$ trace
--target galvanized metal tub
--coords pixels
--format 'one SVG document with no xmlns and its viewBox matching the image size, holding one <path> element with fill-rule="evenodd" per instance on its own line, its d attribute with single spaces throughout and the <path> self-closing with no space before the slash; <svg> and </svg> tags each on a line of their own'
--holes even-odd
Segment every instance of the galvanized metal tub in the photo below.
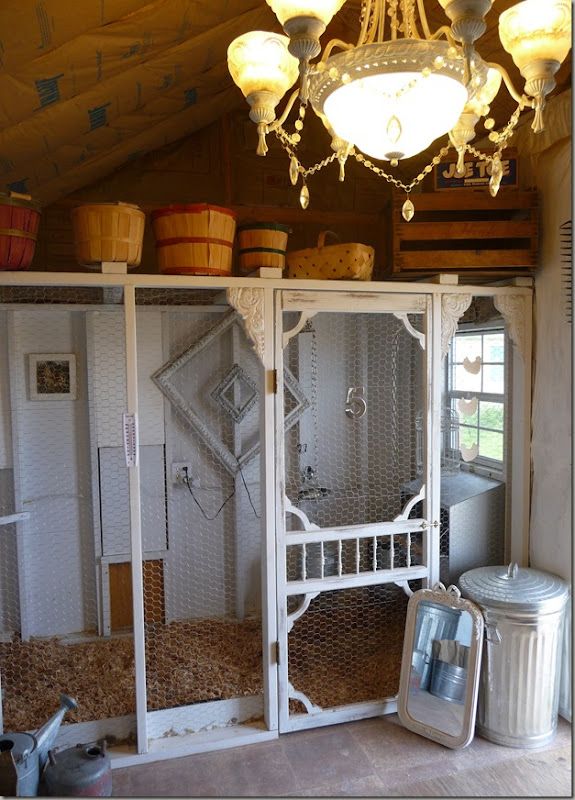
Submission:
<svg viewBox="0 0 575 800">
<path fill-rule="evenodd" d="M 485 619 L 486 641 L 483 650 L 477 717 L 477 730 L 480 735 L 496 743 L 511 747 L 532 748 L 542 747 L 554 739 L 557 728 L 563 619 L 570 588 L 565 582 L 551 574 L 511 564 L 507 567 L 485 567 L 468 571 L 461 576 L 459 584 L 463 595 L 480 606 Z"/>
<path fill-rule="evenodd" d="M 421 680 L 420 687 L 423 691 L 428 689 L 431 675 L 431 645 L 434 640 L 455 638 L 460 617 L 460 611 L 429 602 L 424 601 L 419 604 L 414 640 L 414 650 L 423 653 L 427 656 L 421 663 Z"/>
<path fill-rule="evenodd" d="M 430 688 L 430 693 L 447 701 L 455 703 L 463 704 L 467 685 L 467 669 L 453 664 L 434 659 L 432 665 Z"/>
</svg>

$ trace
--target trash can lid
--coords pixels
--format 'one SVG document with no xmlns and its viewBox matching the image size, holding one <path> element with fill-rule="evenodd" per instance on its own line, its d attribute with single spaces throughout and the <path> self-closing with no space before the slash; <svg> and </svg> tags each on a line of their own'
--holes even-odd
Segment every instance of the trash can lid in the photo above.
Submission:
<svg viewBox="0 0 575 800">
<path fill-rule="evenodd" d="M 569 594 L 569 585 L 557 576 L 535 569 L 520 567 L 515 563 L 505 566 L 494 566 L 482 567 L 470 570 L 460 576 L 459 585 L 464 596 L 480 605 L 519 611 L 548 613 L 562 609 Z"/>
</svg>

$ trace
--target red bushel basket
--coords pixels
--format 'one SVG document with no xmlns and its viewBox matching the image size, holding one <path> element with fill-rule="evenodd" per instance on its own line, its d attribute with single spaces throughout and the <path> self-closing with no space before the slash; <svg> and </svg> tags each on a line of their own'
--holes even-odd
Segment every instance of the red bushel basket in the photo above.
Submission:
<svg viewBox="0 0 575 800">
<path fill-rule="evenodd" d="M 40 207 L 29 196 L 15 193 L 0 194 L 0 270 L 25 270 L 29 268 L 34 255 L 40 216 Z"/>
</svg>

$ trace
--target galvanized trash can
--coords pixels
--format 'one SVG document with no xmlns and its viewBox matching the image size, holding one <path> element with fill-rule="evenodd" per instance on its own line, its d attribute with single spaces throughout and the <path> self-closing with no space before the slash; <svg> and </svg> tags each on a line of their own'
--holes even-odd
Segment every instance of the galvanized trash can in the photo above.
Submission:
<svg viewBox="0 0 575 800">
<path fill-rule="evenodd" d="M 486 739 L 510 747 L 535 748 L 544 746 L 555 737 L 557 724 L 564 611 L 569 594 L 569 586 L 556 576 L 540 571 L 511 564 L 508 566 L 484 567 L 468 571 L 461 576 L 459 583 L 462 595 L 480 606 L 485 619 L 486 639 L 483 650 L 477 716 L 477 732 Z"/>
</svg>

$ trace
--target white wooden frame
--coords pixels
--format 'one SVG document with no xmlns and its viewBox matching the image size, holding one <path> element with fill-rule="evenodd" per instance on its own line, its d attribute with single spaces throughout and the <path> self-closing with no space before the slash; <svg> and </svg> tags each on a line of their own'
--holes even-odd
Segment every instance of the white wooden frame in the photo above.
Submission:
<svg viewBox="0 0 575 800">
<path fill-rule="evenodd" d="M 276 365 L 278 380 L 276 399 L 276 446 L 277 450 L 276 489 L 277 588 L 278 592 L 279 718 L 280 733 L 394 712 L 397 704 L 393 698 L 327 709 L 317 708 L 304 694 L 295 691 L 289 680 L 288 634 L 294 621 L 307 608 L 308 602 L 294 614 L 286 615 L 286 603 L 289 596 L 305 594 L 307 600 L 320 592 L 362 586 L 396 583 L 405 589 L 408 580 L 424 579 L 426 583 L 437 580 L 438 567 L 431 555 L 439 549 L 439 511 L 438 492 L 427 496 L 423 490 L 417 498 L 412 497 L 397 519 L 375 524 L 320 528 L 309 520 L 283 493 L 285 461 L 283 426 L 283 351 L 290 337 L 302 330 L 305 321 L 318 312 L 392 314 L 399 318 L 425 351 L 424 408 L 433 404 L 430 396 L 432 355 L 426 343 L 429 339 L 431 305 L 424 291 L 408 294 L 387 292 L 365 293 L 360 291 L 328 293 L 285 290 L 278 294 L 276 305 Z M 286 572 L 286 555 L 288 548 L 302 545 L 305 554 L 305 545 L 334 541 L 372 539 L 383 536 L 424 531 L 424 565 L 404 568 L 382 569 L 348 575 L 341 575 L 341 560 L 339 575 L 288 582 Z M 426 335 L 418 334 L 409 323 L 407 313 L 426 314 Z M 286 532 L 286 513 L 295 513 L 303 524 L 304 532 Z M 299 312 L 302 317 L 291 331 L 283 331 L 283 315 L 285 311 Z M 289 715 L 289 697 L 298 698 L 306 707 L 308 714 Z M 407 519 L 409 511 L 417 499 L 424 499 L 424 518 Z"/>
<path fill-rule="evenodd" d="M 413 295 L 425 295 L 432 312 L 427 315 L 426 332 L 428 346 L 425 351 L 432 377 L 432 388 L 428 395 L 428 421 L 426 433 L 431 455 L 425 477 L 428 490 L 426 517 L 433 520 L 430 509 L 439 508 L 440 366 L 446 299 L 464 302 L 471 296 L 492 296 L 507 308 L 514 306 L 522 311 L 514 317 L 524 319 L 523 331 L 513 339 L 522 343 L 513 349 L 514 428 L 511 445 L 513 467 L 509 496 L 509 557 L 524 566 L 528 557 L 529 489 L 530 474 L 529 457 L 531 401 L 531 326 L 532 288 L 524 281 L 518 285 L 490 286 L 461 286 L 445 283 L 371 282 L 360 285 L 353 281 L 284 280 L 280 278 L 242 278 L 132 274 L 116 275 L 93 273 L 19 272 L 0 272 L 0 286 L 16 286 L 120 288 L 124 289 L 128 398 L 129 412 L 137 413 L 137 383 L 135 299 L 135 288 L 210 289 L 259 291 L 262 295 L 262 324 L 267 334 L 260 343 L 264 391 L 261 405 L 262 427 L 265 432 L 261 462 L 266 534 L 262 553 L 264 653 L 264 711 L 267 730 L 242 726 L 179 737 L 169 737 L 149 743 L 147 737 L 146 687 L 143 633 L 136 636 L 136 677 L 138 753 L 120 751 L 111 753 L 114 767 L 231 747 L 277 737 L 278 727 L 278 671 L 275 655 L 278 622 L 283 625 L 281 609 L 276 609 L 276 581 L 286 577 L 276 573 L 275 530 L 283 510 L 283 497 L 276 503 L 275 464 L 282 458 L 283 434 L 274 411 L 274 375 L 277 365 L 275 354 L 274 292 L 288 289 L 288 302 L 307 303 L 311 293 L 320 293 L 324 299 L 319 305 L 326 308 L 338 293 L 345 293 L 346 311 L 352 311 L 356 301 L 377 307 L 376 295 L 383 293 L 393 299 L 394 313 L 412 311 Z M 142 548 L 139 503 L 139 467 L 130 467 L 130 491 L 133 588 L 135 625 L 141 626 L 143 618 Z M 367 716 L 364 704 L 317 715 L 313 724 L 321 725 Z M 29 520 L 17 520 L 19 554 Z M 438 573 L 438 565 L 433 562 L 433 548 L 426 554 L 431 581 Z M 20 511 L 18 465 L 14 463 L 16 508 Z M 395 703 L 376 709 L 371 703 L 373 714 L 395 709 Z M 2 307 L 9 310 L 29 305 L 9 303 Z M 66 735 L 74 735 L 75 726 L 65 726 Z M 98 738 L 97 725 L 87 738 Z M 432 528 L 429 539 L 439 535 L 438 529 Z M 318 303 L 309 302 L 309 310 L 317 310 Z M 79 732 L 76 739 L 87 740 Z"/>
</svg>

